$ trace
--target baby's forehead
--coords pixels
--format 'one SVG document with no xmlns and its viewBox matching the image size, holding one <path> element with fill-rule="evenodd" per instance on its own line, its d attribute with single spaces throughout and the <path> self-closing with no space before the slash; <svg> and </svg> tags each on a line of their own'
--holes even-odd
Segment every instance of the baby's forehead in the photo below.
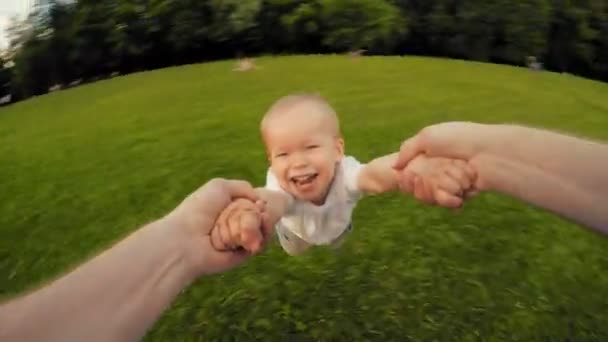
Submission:
<svg viewBox="0 0 608 342">
<path fill-rule="evenodd" d="M 320 122 L 316 122 L 305 120 L 290 120 L 286 118 L 272 122 L 262 132 L 263 140 L 266 147 L 271 149 L 276 148 L 287 148 L 305 145 L 320 139 L 333 138 L 335 135 L 332 128 L 328 125 Z"/>
<path fill-rule="evenodd" d="M 333 131 L 337 131 L 339 126 L 337 116 L 333 109 L 327 104 L 314 100 L 307 99 L 298 101 L 288 101 L 276 104 L 267 112 L 262 121 L 261 126 L 262 130 L 269 129 L 279 126 L 287 127 L 292 126 L 311 125 L 329 128 Z"/>
<path fill-rule="evenodd" d="M 307 100 L 293 101 L 278 104 L 272 107 L 265 116 L 267 119 L 282 118 L 287 118 L 300 117 L 304 115 L 311 118 L 326 119 L 332 119 L 336 114 L 330 106 L 316 100 L 305 99 Z"/>
<path fill-rule="evenodd" d="M 334 130 L 331 124 L 321 118 L 286 117 L 282 117 L 269 121 L 268 123 L 262 131 L 262 134 L 267 137 L 279 138 L 282 140 L 306 140 L 307 137 L 311 137 L 334 136 Z"/>
</svg>

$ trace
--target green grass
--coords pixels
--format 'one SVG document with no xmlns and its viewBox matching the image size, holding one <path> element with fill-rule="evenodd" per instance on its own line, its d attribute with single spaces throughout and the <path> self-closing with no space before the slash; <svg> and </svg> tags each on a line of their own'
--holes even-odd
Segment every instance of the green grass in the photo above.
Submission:
<svg viewBox="0 0 608 342">
<path fill-rule="evenodd" d="M 306 57 L 260 58 L 261 69 L 251 73 L 231 73 L 232 61 L 188 66 L 116 78 L 41 97 L 0 109 L 0 296 L 5 298 L 38 286 L 72 268 L 146 222 L 166 213 L 190 192 L 212 177 L 243 178 L 262 186 L 267 165 L 256 127 L 265 109 L 278 97 L 294 91 L 316 91 L 328 98 L 340 114 L 347 152 L 363 160 L 397 150 L 401 140 L 429 124 L 451 120 L 518 123 L 556 129 L 598 139 L 608 139 L 608 85 L 566 75 L 530 72 L 526 69 L 467 62 L 417 58 Z M 529 206 L 500 195 L 486 193 L 470 201 L 460 213 L 424 206 L 405 196 L 389 195 L 363 199 L 354 215 L 355 230 L 338 253 L 320 248 L 298 259 L 285 255 L 275 243 L 266 253 L 234 271 L 201 280 L 182 293 L 146 338 L 150 340 L 287 340 L 290 336 L 310 340 L 539 340 L 608 340 L 608 239 Z"/>
</svg>

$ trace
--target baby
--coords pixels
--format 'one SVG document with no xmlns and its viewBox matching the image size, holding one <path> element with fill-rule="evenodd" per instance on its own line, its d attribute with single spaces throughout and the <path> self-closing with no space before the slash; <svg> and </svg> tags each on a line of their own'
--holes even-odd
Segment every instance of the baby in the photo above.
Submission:
<svg viewBox="0 0 608 342">
<path fill-rule="evenodd" d="M 242 248 L 253 253 L 259 251 L 265 239 L 263 227 L 274 227 L 283 250 L 290 255 L 299 255 L 312 246 L 338 246 L 352 227 L 352 213 L 358 201 L 365 195 L 386 193 L 398 189 L 397 174 L 391 167 L 398 153 L 379 157 L 364 165 L 344 152 L 344 143 L 335 111 L 321 96 L 303 94 L 287 96 L 278 100 L 266 113 L 261 123 L 261 133 L 270 165 L 266 177 L 266 187 L 255 189 L 264 203 L 252 203 L 247 200 L 236 200 L 224 210 L 211 234 L 213 246 L 219 250 Z M 431 186 L 434 196 L 461 196 L 474 182 L 474 172 L 464 161 L 441 158 L 431 158 L 420 154 L 406 167 Z"/>
</svg>

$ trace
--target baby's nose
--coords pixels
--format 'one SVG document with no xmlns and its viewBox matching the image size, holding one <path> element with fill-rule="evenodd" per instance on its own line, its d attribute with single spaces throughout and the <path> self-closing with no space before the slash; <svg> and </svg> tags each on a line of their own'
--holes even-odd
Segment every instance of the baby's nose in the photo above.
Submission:
<svg viewBox="0 0 608 342">
<path fill-rule="evenodd" d="M 307 159 L 302 154 L 298 153 L 296 154 L 294 154 L 292 160 L 292 167 L 296 168 L 303 167 L 307 166 Z"/>
</svg>

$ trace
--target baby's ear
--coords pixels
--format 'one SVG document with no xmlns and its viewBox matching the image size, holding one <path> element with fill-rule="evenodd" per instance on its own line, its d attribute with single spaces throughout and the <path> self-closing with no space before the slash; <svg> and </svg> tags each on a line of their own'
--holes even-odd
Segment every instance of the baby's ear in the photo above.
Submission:
<svg viewBox="0 0 608 342">
<path fill-rule="evenodd" d="M 343 138 L 339 137 L 337 137 L 335 142 L 336 148 L 338 152 L 338 156 L 340 160 L 344 155 L 345 148 L 345 144 Z"/>
<path fill-rule="evenodd" d="M 271 164 L 272 160 L 272 155 L 270 151 L 266 146 L 265 148 L 265 153 L 268 163 Z"/>
</svg>

